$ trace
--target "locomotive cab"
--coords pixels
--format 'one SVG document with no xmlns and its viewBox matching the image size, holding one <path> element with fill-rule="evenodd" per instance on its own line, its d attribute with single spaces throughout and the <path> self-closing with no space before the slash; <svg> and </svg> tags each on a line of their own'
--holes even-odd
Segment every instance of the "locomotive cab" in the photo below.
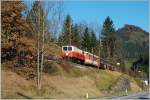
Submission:
<svg viewBox="0 0 150 100">
<path fill-rule="evenodd" d="M 62 57 L 64 58 L 68 58 L 68 56 L 72 56 L 70 55 L 73 50 L 73 47 L 71 46 L 63 46 L 62 49 Z"/>
<path fill-rule="evenodd" d="M 65 61 L 67 61 L 71 60 L 71 61 L 79 63 L 77 62 L 84 62 L 84 58 L 83 51 L 78 48 L 74 46 L 62 46 L 62 56 Z"/>
</svg>

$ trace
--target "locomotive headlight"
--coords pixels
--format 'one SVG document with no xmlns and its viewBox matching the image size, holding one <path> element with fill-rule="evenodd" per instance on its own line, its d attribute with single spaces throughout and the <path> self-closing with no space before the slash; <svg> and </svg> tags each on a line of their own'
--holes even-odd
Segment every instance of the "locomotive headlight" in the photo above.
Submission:
<svg viewBox="0 0 150 100">
<path fill-rule="evenodd" d="M 68 53 L 65 54 L 68 55 Z"/>
<path fill-rule="evenodd" d="M 121 64 L 119 63 L 115 64 L 119 66 Z"/>
</svg>

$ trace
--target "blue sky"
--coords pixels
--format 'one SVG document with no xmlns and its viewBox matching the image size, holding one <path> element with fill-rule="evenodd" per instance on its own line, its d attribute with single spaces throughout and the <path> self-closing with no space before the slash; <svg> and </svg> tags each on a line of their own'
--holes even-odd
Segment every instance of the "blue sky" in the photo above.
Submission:
<svg viewBox="0 0 150 100">
<path fill-rule="evenodd" d="M 102 25 L 106 17 L 109 16 L 111 17 L 114 23 L 116 29 L 120 28 L 124 26 L 124 24 L 130 24 L 138 26 L 147 31 L 148 31 L 148 1 L 144 0 L 145 1 L 121 1 L 123 2 L 115 1 L 94 1 L 90 0 L 92 1 L 65 1 L 64 4 L 64 10 L 65 14 L 69 14 L 72 16 L 74 23 L 78 23 L 79 22 L 84 21 L 88 23 L 93 23 L 95 22 L 100 24 L 101 25 Z"/>
</svg>

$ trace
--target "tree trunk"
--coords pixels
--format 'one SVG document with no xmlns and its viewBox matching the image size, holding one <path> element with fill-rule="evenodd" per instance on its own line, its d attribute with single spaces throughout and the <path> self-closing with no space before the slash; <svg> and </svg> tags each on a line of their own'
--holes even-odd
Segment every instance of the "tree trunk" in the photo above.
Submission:
<svg viewBox="0 0 150 100">
<path fill-rule="evenodd" d="M 38 88 L 40 91 L 39 83 L 40 85 L 40 70 L 39 72 L 40 66 L 40 56 L 39 43 L 39 32 L 38 34 L 38 48 L 37 46 L 38 50 L 38 56 L 37 63 L 37 67 L 38 77 L 37 75 L 38 79 Z"/>
<path fill-rule="evenodd" d="M 42 32 L 43 30 L 42 39 L 42 44 L 41 57 L 41 67 L 40 72 L 41 70 L 40 75 L 41 75 L 40 78 L 40 88 L 41 90 L 42 80 L 42 73 L 43 69 L 44 57 L 44 51 L 43 53 L 44 47 L 44 31 L 45 33 L 44 24 L 44 20 L 43 22 L 43 28 Z M 43 17 L 43 19 L 44 19 L 44 18 Z"/>
<path fill-rule="evenodd" d="M 38 76 L 37 74 L 38 82 L 38 89 L 40 90 L 41 89 L 40 84 L 40 28 L 38 31 L 38 48 L 37 46 L 38 50 L 38 57 L 37 61 L 38 59 L 37 64 L 37 70 Z M 39 29 L 40 27 L 40 10 L 39 8 L 39 13 L 38 17 Z M 39 0 L 39 2 L 40 2 L 40 1 Z"/>
</svg>

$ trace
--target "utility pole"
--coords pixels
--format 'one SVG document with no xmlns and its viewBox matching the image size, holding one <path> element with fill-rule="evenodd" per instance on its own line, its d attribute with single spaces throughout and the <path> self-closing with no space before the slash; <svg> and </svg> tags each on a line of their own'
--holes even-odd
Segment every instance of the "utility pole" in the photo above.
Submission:
<svg viewBox="0 0 150 100">
<path fill-rule="evenodd" d="M 71 46 L 71 22 L 70 20 L 69 29 L 69 36 L 70 34 L 69 38 L 69 42 Z"/>
<path fill-rule="evenodd" d="M 101 39 L 100 35 L 100 31 L 99 34 L 99 64 L 98 69 L 100 66 L 100 51 L 101 49 L 100 50 L 101 46 L 101 42 L 100 37 Z"/>
</svg>

